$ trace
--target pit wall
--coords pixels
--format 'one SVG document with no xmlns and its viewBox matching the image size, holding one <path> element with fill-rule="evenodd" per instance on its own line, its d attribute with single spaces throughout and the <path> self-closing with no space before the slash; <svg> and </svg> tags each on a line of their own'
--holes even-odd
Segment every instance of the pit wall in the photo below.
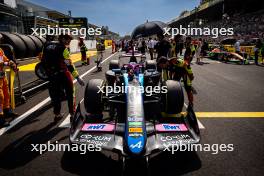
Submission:
<svg viewBox="0 0 264 176">
<path fill-rule="evenodd" d="M 79 40 L 74 39 L 74 40 L 71 41 L 70 45 L 70 49 L 71 53 L 79 52 L 80 50 L 79 45 L 78 47 Z M 88 50 L 91 49 L 95 49 L 96 47 L 96 40 L 85 40 L 84 42 Z"/>
</svg>

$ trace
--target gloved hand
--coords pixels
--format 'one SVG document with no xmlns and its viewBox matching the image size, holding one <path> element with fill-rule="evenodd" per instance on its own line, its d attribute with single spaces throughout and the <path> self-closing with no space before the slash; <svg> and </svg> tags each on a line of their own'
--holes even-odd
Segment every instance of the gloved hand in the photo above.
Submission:
<svg viewBox="0 0 264 176">
<path fill-rule="evenodd" d="M 190 74 L 188 75 L 190 80 L 193 81 L 194 79 L 194 75 L 192 74 Z"/>
<path fill-rule="evenodd" d="M 85 84 L 83 80 L 83 79 L 78 76 L 76 79 L 78 83 L 82 86 L 86 85 Z"/>
</svg>

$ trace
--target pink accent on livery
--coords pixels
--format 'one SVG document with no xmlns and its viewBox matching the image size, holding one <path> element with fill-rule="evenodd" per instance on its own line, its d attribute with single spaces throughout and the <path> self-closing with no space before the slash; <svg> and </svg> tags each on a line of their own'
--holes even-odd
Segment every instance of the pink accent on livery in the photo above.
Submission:
<svg viewBox="0 0 264 176">
<path fill-rule="evenodd" d="M 103 124 L 103 123 L 101 124 L 97 123 L 99 124 L 94 123 L 96 124 L 90 124 L 86 123 L 88 124 L 84 124 L 82 128 L 82 131 L 103 131 L 110 132 L 114 130 L 115 125 L 113 124 Z"/>
<path fill-rule="evenodd" d="M 176 131 L 188 131 L 188 130 L 185 124 L 157 124 L 156 126 L 156 130 L 160 132 Z"/>
</svg>

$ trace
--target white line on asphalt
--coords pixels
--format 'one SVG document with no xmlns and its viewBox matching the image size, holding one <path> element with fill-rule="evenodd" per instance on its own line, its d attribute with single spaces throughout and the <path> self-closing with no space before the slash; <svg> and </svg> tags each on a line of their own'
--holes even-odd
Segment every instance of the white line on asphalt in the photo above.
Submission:
<svg viewBox="0 0 264 176">
<path fill-rule="evenodd" d="M 200 129 L 205 129 L 205 127 L 197 118 L 198 125 Z M 187 108 L 188 107 L 186 103 L 184 103 L 184 106 Z"/>
<path fill-rule="evenodd" d="M 68 114 L 64 121 L 58 126 L 61 128 L 70 128 L 70 114 Z"/>
<path fill-rule="evenodd" d="M 70 126 L 70 114 L 68 114 L 64 120 L 59 126 L 61 128 L 70 128 L 71 124 Z M 80 102 L 81 104 L 84 99 L 83 97 Z"/>
<path fill-rule="evenodd" d="M 34 87 L 23 92 L 22 93 L 24 94 L 36 89 L 48 83 L 48 81 L 47 81 L 43 83 Z"/>
<path fill-rule="evenodd" d="M 0 129 L 0 136 L 4 134 L 6 132 L 12 128 L 20 122 L 26 118 L 31 114 L 46 104 L 51 100 L 49 96 L 48 98 L 47 98 L 36 105 L 32 108 L 27 111 L 12 121 L 10 122 L 10 126 L 6 127 Z M 96 66 L 93 67 L 80 76 L 82 78 L 88 74 L 96 68 Z M 109 59 L 116 54 L 118 53 L 115 53 L 111 55 L 102 61 L 103 64 L 106 60 L 108 60 Z M 76 80 L 74 80 L 74 83 L 76 83 Z"/>
<path fill-rule="evenodd" d="M 47 98 L 32 108 L 23 114 L 16 118 L 12 121 L 10 122 L 10 126 L 3 128 L 0 129 L 0 136 L 4 134 L 6 132 L 12 128 L 24 119 L 34 112 L 38 109 L 40 108 L 50 101 L 50 97 Z"/>
</svg>

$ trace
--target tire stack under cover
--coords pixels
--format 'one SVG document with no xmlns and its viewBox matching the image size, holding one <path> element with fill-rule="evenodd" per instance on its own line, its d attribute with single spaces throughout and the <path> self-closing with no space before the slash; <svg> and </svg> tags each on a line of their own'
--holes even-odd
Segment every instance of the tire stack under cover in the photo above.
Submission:
<svg viewBox="0 0 264 176">
<path fill-rule="evenodd" d="M 0 32 L 0 44 L 8 44 L 12 46 L 13 47 L 16 59 L 21 59 L 25 58 L 34 57 L 38 55 L 41 52 L 43 45 L 46 41 L 46 39 L 45 38 L 37 37 L 39 36 L 25 35 L 16 33 Z"/>
</svg>

